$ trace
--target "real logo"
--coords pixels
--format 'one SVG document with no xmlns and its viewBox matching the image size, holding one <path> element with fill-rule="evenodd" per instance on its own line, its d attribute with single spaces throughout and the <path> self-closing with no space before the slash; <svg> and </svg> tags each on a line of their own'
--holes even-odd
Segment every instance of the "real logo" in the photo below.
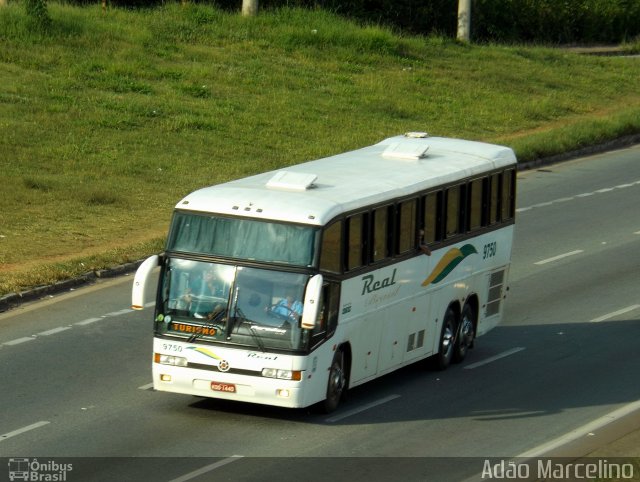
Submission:
<svg viewBox="0 0 640 482">
<path fill-rule="evenodd" d="M 374 275 L 366 275 L 362 277 L 363 285 L 362 291 L 361 295 L 363 296 L 368 293 L 370 293 L 387 288 L 391 286 L 396 284 L 395 280 L 396 274 L 396 268 L 391 275 L 382 279 L 376 280 Z"/>
</svg>

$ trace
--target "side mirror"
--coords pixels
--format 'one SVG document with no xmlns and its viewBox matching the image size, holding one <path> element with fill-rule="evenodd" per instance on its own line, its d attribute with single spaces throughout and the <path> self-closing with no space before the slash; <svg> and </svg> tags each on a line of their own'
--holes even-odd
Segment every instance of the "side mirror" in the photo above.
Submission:
<svg viewBox="0 0 640 482">
<path fill-rule="evenodd" d="M 304 305 L 301 323 L 302 328 L 307 329 L 313 329 L 316 324 L 322 291 L 323 281 L 323 276 L 319 274 L 312 277 L 307 284 L 304 301 Z"/>
<path fill-rule="evenodd" d="M 159 265 L 159 255 L 153 255 L 145 260 L 139 267 L 136 272 L 134 279 L 132 291 L 132 309 L 137 310 L 143 310 L 145 303 L 145 290 L 147 282 L 152 271 L 155 268 Z"/>
</svg>

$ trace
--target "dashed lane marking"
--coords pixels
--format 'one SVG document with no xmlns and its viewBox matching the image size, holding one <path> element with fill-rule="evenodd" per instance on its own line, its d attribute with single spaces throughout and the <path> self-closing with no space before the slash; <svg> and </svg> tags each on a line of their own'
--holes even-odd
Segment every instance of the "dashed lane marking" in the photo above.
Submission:
<svg viewBox="0 0 640 482">
<path fill-rule="evenodd" d="M 560 198 L 555 200 L 544 202 L 516 209 L 517 213 L 525 212 L 533 209 L 550 206 L 559 203 L 574 200 L 577 198 L 584 198 L 599 194 L 607 193 L 619 189 L 624 189 L 639 185 L 640 185 L 640 180 L 622 184 L 611 187 L 602 188 L 594 191 L 579 194 L 569 197 Z"/>
<path fill-rule="evenodd" d="M 64 327 L 59 327 L 48 330 L 37 334 L 39 336 L 48 336 L 56 334 L 66 330 L 71 329 L 71 326 L 68 326 Z"/>
<path fill-rule="evenodd" d="M 536 265 L 542 265 L 556 261 L 571 256 L 585 252 L 582 250 L 576 250 L 570 252 L 561 254 L 553 257 L 542 260 L 534 263 Z"/>
<path fill-rule="evenodd" d="M 35 337 L 24 337 L 17 339 L 2 343 L 5 345 L 10 346 L 16 345 L 34 340 L 35 340 Z"/>
<path fill-rule="evenodd" d="M 68 330 L 76 326 L 84 326 L 103 320 L 107 318 L 116 317 L 134 312 L 135 310 L 129 308 L 124 309 L 107 313 L 98 317 L 89 318 L 76 322 L 71 325 L 58 327 L 38 333 L 28 337 L 24 337 L 4 342 L 0 344 L 0 346 L 13 346 L 35 340 L 39 336 L 51 336 Z M 149 302 L 144 305 L 147 308 L 155 306 L 155 302 Z"/>
<path fill-rule="evenodd" d="M 327 419 L 325 421 L 329 423 L 333 423 L 375 407 L 396 399 L 401 397 L 397 393 L 386 397 L 382 399 L 372 402 L 337 415 Z"/>
<path fill-rule="evenodd" d="M 636 304 L 625 308 L 606 314 L 594 319 L 590 320 L 590 321 L 595 323 L 605 321 L 609 319 L 614 318 L 620 315 L 625 314 L 629 312 L 637 310 L 640 306 L 640 305 Z"/>
<path fill-rule="evenodd" d="M 464 369 L 474 369 L 486 365 L 495 361 L 501 359 L 519 352 L 526 349 L 523 347 L 516 347 L 501 353 L 494 356 L 478 362 L 464 366 Z"/>
<path fill-rule="evenodd" d="M 185 482 L 217 469 L 230 463 L 234 462 L 243 458 L 243 455 L 233 455 L 233 456 L 226 458 L 212 464 L 203 467 L 199 469 L 174 479 L 169 482 Z"/>
<path fill-rule="evenodd" d="M 74 324 L 80 326 L 84 326 L 101 320 L 104 318 L 98 317 L 93 317 L 95 318 L 90 318 L 83 320 L 79 322 L 74 323 Z"/>
<path fill-rule="evenodd" d="M 35 423 L 4 434 L 0 435 L 0 442 L 21 434 L 41 427 L 46 425 L 50 423 L 49 421 L 40 421 Z"/>
</svg>

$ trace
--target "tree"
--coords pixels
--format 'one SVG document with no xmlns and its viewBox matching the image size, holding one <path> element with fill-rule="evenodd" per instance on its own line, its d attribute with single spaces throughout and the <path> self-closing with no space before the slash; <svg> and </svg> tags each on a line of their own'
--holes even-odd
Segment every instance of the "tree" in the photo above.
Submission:
<svg viewBox="0 0 640 482">
<path fill-rule="evenodd" d="M 458 40 L 465 42 L 470 42 L 470 33 L 471 11 L 471 0 L 458 0 L 458 17 L 457 36 Z"/>
<path fill-rule="evenodd" d="M 253 16 L 257 15 L 258 7 L 258 0 L 243 0 L 242 7 L 242 15 L 245 16 Z"/>
</svg>

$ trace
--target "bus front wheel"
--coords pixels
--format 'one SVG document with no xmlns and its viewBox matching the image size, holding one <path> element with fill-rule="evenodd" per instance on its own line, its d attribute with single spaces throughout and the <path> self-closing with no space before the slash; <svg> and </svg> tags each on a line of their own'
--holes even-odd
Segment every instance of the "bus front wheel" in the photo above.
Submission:
<svg viewBox="0 0 640 482">
<path fill-rule="evenodd" d="M 466 304 L 462 311 L 460 322 L 459 330 L 454 349 L 453 357 L 453 361 L 457 363 L 462 361 L 466 357 L 468 350 L 472 347 L 475 335 L 475 323 L 476 317 L 473 308 L 468 304 Z"/>
<path fill-rule="evenodd" d="M 457 328 L 457 319 L 455 311 L 451 308 L 448 308 L 443 319 L 438 352 L 435 359 L 436 368 L 440 370 L 444 370 L 449 366 L 452 361 L 455 347 Z"/>
<path fill-rule="evenodd" d="M 333 412 L 337 408 L 342 397 L 343 397 L 346 385 L 346 376 L 344 362 L 345 357 L 342 350 L 338 350 L 335 354 L 330 368 L 326 396 L 323 406 L 324 412 L 327 413 Z"/>
</svg>

